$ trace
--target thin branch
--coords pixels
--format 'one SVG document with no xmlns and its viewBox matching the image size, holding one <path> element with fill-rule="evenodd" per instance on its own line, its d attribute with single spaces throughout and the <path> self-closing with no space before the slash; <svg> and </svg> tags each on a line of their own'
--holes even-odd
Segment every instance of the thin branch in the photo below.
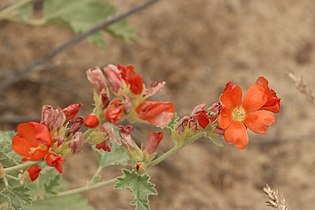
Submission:
<svg viewBox="0 0 315 210">
<path fill-rule="evenodd" d="M 62 52 L 66 49 L 74 46 L 89 36 L 107 27 L 128 17 L 136 13 L 137 12 L 142 10 L 158 2 L 160 0 L 149 0 L 141 4 L 139 4 L 135 6 L 126 12 L 122 14 L 115 17 L 110 18 L 99 24 L 82 34 L 77 36 L 70 40 L 65 43 L 59 47 L 51 51 L 21 71 L 17 72 L 16 74 L 11 76 L 3 81 L 0 86 L 0 94 L 9 87 L 15 83 L 24 76 L 29 73 L 33 71 L 36 66 L 40 65 L 49 60 L 53 58 Z"/>
</svg>

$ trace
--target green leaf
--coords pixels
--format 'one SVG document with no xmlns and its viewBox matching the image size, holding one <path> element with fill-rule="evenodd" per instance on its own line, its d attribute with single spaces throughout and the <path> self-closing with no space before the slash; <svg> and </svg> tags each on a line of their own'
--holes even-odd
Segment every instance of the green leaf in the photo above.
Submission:
<svg viewBox="0 0 315 210">
<path fill-rule="evenodd" d="M 90 41 L 90 42 L 95 44 L 99 47 L 101 48 L 105 48 L 106 47 L 106 43 L 103 36 L 103 33 L 99 32 L 96 33 L 88 37 L 88 41 Z"/>
<path fill-rule="evenodd" d="M 22 209 L 25 210 L 94 210 L 94 208 L 90 205 L 86 199 L 79 195 L 75 195 L 71 196 L 68 196 L 57 198 L 47 200 L 43 200 L 35 201 L 33 202 L 32 206 L 24 208 Z"/>
<path fill-rule="evenodd" d="M 125 150 L 122 146 L 119 146 L 113 142 L 112 141 L 112 145 L 111 152 L 107 152 L 103 150 L 99 150 L 94 147 L 93 146 L 94 151 L 98 154 L 99 160 L 99 165 L 105 167 L 111 165 L 119 165 L 123 166 L 127 165 L 130 158 L 129 157 Z"/>
<path fill-rule="evenodd" d="M 145 174 L 142 175 L 138 174 L 135 170 L 129 171 L 131 170 L 122 169 L 123 174 L 122 176 L 117 178 L 117 181 L 114 187 L 114 189 L 127 189 L 132 193 L 133 197 L 132 205 L 136 205 L 136 210 L 150 210 L 148 196 L 151 195 L 156 195 L 158 194 L 155 188 L 155 185 L 149 181 L 150 178 L 151 177 Z"/>
<path fill-rule="evenodd" d="M 107 32 L 116 37 L 119 38 L 123 39 L 126 43 L 127 42 L 133 41 L 137 39 L 137 35 L 134 29 L 130 26 L 126 20 L 123 20 L 113 25 L 108 27 L 106 30 Z"/>
<path fill-rule="evenodd" d="M 66 0 L 68 1 L 60 0 L 45 0 L 43 5 L 43 9 L 44 17 L 48 20 L 58 17 L 71 12 L 75 9 L 78 8 L 83 8 L 84 6 L 85 5 L 94 0 L 79 0 L 81 1 L 75 0 Z"/>
<path fill-rule="evenodd" d="M 22 162 L 20 161 L 21 157 L 14 152 L 12 148 L 12 139 L 15 134 L 15 132 L 11 131 L 0 131 L 0 146 L 1 150 L 0 155 L 0 161 L 3 165 L 4 167 L 8 167 L 16 165 L 16 164 Z"/>
<path fill-rule="evenodd" d="M 61 185 L 61 177 L 59 174 L 53 177 L 46 183 L 44 183 L 44 186 L 46 193 L 51 194 L 55 194 L 59 191 L 57 191 L 59 186 Z"/>
<path fill-rule="evenodd" d="M 4 195 L 7 199 L 9 209 L 15 210 L 19 210 L 26 204 L 30 205 L 32 202 L 31 196 L 29 193 L 30 189 L 24 186 L 17 186 L 19 187 L 14 187 L 12 188 L 8 187 L 1 191 L 0 194 Z"/>
</svg>

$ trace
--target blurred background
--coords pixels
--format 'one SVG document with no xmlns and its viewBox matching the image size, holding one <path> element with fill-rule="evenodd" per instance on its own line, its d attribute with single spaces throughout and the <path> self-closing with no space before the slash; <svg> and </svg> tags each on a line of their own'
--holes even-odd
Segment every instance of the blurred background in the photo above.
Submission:
<svg viewBox="0 0 315 210">
<path fill-rule="evenodd" d="M 227 82 L 231 81 L 241 86 L 244 90 L 254 83 L 258 76 L 263 75 L 270 81 L 270 85 L 282 99 L 282 111 L 277 117 L 277 123 L 269 128 L 268 134 L 263 136 L 251 134 L 249 146 L 242 152 L 227 143 L 223 148 L 218 147 L 208 140 L 202 140 L 189 146 L 163 164 L 151 169 L 152 182 L 156 184 L 160 196 L 150 196 L 152 210 L 167 209 L 255 210 L 267 210 L 262 187 L 267 183 L 284 194 L 290 209 L 314 209 L 315 187 L 315 138 L 315 106 L 307 100 L 307 96 L 299 92 L 295 84 L 287 75 L 290 71 L 303 77 L 310 90 L 315 86 L 315 5 L 313 0 L 266 0 L 262 1 L 248 0 L 161 0 L 160 2 L 128 18 L 130 24 L 139 35 L 136 41 L 128 43 L 106 36 L 106 48 L 102 49 L 86 41 L 79 44 L 40 66 L 34 71 L 3 92 L 0 101 L 0 130 L 14 130 L 17 123 L 30 120 L 39 120 L 42 105 L 47 104 L 63 107 L 72 103 L 83 103 L 82 116 L 91 111 L 92 90 L 86 78 L 86 70 L 91 67 L 112 64 L 133 64 L 139 73 L 143 74 L 148 85 L 151 81 L 162 80 L 167 82 L 167 88 L 156 98 L 173 101 L 180 116 L 189 114 L 195 105 L 202 103 L 212 104 L 217 101 Z M 0 21 L 0 83 L 9 75 L 19 71 L 53 49 L 72 38 L 74 34 L 68 30 L 50 25 L 36 27 L 9 21 Z M 70 183 L 70 187 L 82 185 L 92 176 L 97 166 L 96 159 L 92 151 L 88 149 L 66 161 L 65 174 Z M 84 194 L 97 209 L 134 209 L 129 204 L 131 197 L 128 192 L 114 191 L 108 187 Z M 126 11 L 132 6 L 143 1 L 137 0 L 111 0 L 120 11 Z M 117 168 L 103 172 L 103 176 L 109 178 L 121 174 Z M 172 144 L 169 139 L 164 139 L 159 151 L 167 150 Z M 139 139 L 144 132 L 138 131 Z"/>
</svg>

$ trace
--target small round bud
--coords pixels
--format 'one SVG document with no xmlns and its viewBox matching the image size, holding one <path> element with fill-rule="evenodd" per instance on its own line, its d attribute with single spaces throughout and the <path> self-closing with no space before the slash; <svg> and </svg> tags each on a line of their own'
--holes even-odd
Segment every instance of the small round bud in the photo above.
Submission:
<svg viewBox="0 0 315 210">
<path fill-rule="evenodd" d="M 89 128 L 94 128 L 98 126 L 99 125 L 99 121 L 96 115 L 94 114 L 89 114 L 84 120 L 84 125 Z"/>
</svg>

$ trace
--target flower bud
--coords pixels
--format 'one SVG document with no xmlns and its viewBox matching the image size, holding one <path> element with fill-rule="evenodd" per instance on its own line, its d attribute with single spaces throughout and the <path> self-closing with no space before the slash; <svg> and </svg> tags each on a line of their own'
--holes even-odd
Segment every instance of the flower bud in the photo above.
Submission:
<svg viewBox="0 0 315 210">
<path fill-rule="evenodd" d="M 105 141 L 101 143 L 96 145 L 96 148 L 100 150 L 101 149 L 107 152 L 111 152 L 111 149 L 112 145 L 110 141 L 108 140 Z"/>
<path fill-rule="evenodd" d="M 56 155 L 52 153 L 49 153 L 46 158 L 46 164 L 49 166 L 55 167 L 60 174 L 62 173 L 63 169 L 62 170 L 62 165 L 65 159 L 63 157 Z"/>
<path fill-rule="evenodd" d="M 132 141 L 131 132 L 133 131 L 133 127 L 129 125 L 126 126 L 118 125 L 118 128 L 121 139 L 123 146 L 124 146 L 128 149 L 133 149 L 137 146 L 133 140 Z"/>
<path fill-rule="evenodd" d="M 219 114 L 222 108 L 223 107 L 221 102 L 217 102 L 213 104 L 208 108 L 209 111 L 215 114 Z"/>
<path fill-rule="evenodd" d="M 142 93 L 143 91 L 144 85 L 143 81 L 142 76 L 139 75 L 135 73 L 135 70 L 133 66 L 131 65 L 124 66 L 118 63 L 117 68 L 121 71 L 121 75 L 126 84 L 128 84 L 131 92 L 136 95 L 138 95 Z"/>
<path fill-rule="evenodd" d="M 123 79 L 122 79 L 120 71 L 118 70 L 116 66 L 112 65 L 108 65 L 108 66 L 104 68 L 105 75 L 110 84 L 111 88 L 111 89 L 114 93 L 118 93 L 118 91 L 122 88 L 123 84 Z"/>
<path fill-rule="evenodd" d="M 107 93 L 102 93 L 101 96 L 101 103 L 102 101 L 101 108 L 102 110 L 106 109 L 110 103 L 109 97 L 108 97 Z"/>
<path fill-rule="evenodd" d="M 156 152 L 157 147 L 161 141 L 163 137 L 163 133 L 161 132 L 153 132 L 149 135 L 148 139 L 144 145 L 144 148 L 146 152 L 150 155 Z"/>
<path fill-rule="evenodd" d="M 68 122 L 70 120 L 74 120 L 76 118 L 81 106 L 81 104 L 72 104 L 63 109 L 63 111 L 66 116 L 66 122 Z"/>
<path fill-rule="evenodd" d="M 23 185 L 27 184 L 36 180 L 38 177 L 40 173 L 41 169 L 39 166 L 35 165 L 30 167 L 24 172 L 25 173 L 19 175 L 18 177 L 20 181 L 20 184 Z"/>
<path fill-rule="evenodd" d="M 71 140 L 70 144 L 70 148 L 72 152 L 72 153 L 76 153 L 80 151 L 83 147 L 84 140 L 84 136 L 82 132 L 76 132 L 74 135 L 73 140 Z"/>
<path fill-rule="evenodd" d="M 41 123 L 45 125 L 49 128 L 50 132 L 54 132 L 59 131 L 61 127 L 65 124 L 66 120 L 66 116 L 61 108 L 59 108 L 53 109 L 53 107 L 49 105 L 44 105 L 42 108 Z"/>
<path fill-rule="evenodd" d="M 67 136 L 71 135 L 75 133 L 80 130 L 83 124 L 83 117 L 77 117 L 70 125 L 68 131 Z"/>
<path fill-rule="evenodd" d="M 107 109 L 105 113 L 105 117 L 107 121 L 116 125 L 118 121 L 122 118 L 122 109 L 117 107 L 114 107 Z"/>
<path fill-rule="evenodd" d="M 84 120 L 84 125 L 89 128 L 94 128 L 98 126 L 99 124 L 99 122 L 98 117 L 94 114 L 89 114 Z"/>
<path fill-rule="evenodd" d="M 92 69 L 88 69 L 86 73 L 87 73 L 87 77 L 91 84 L 93 85 L 96 92 L 99 95 L 104 92 L 108 93 L 107 92 L 107 87 L 105 77 L 103 74 L 103 73 L 99 67 L 95 67 L 97 68 L 93 70 Z"/>
</svg>

